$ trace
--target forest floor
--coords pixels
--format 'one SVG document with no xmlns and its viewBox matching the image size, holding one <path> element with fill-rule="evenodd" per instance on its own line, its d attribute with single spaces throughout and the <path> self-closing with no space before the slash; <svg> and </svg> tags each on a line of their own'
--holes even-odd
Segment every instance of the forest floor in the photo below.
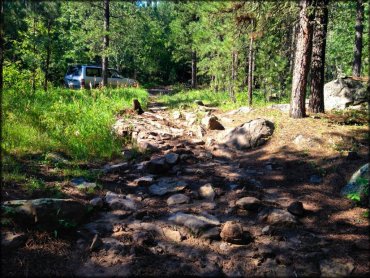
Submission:
<svg viewBox="0 0 370 278">
<path fill-rule="evenodd" d="M 153 96 L 149 110 L 159 118 L 148 114 L 134 116 L 137 121 L 149 117 L 160 125 L 184 129 L 186 135 L 179 138 L 169 137 L 157 141 L 160 146 L 158 152 L 136 155 L 124 170 L 98 176 L 102 188 L 91 193 L 81 192 L 60 177 L 54 168 L 35 161 L 35 157 L 23 158 L 24 170 L 44 179 L 51 186 L 57 183 L 64 195 L 86 203 L 93 197 L 104 197 L 108 190 L 124 196 L 135 204 L 134 209 L 111 209 L 106 206 L 97 211 L 75 232 L 59 233 L 57 239 L 52 232 L 28 231 L 26 245 L 7 255 L 2 254 L 2 274 L 6 276 L 75 275 L 86 276 L 176 275 L 217 276 L 333 276 L 337 274 L 347 276 L 366 276 L 370 274 L 369 226 L 368 209 L 340 196 L 340 191 L 356 170 L 368 161 L 368 122 L 352 120 L 335 114 L 321 114 L 296 120 L 289 118 L 288 114 L 277 109 L 259 108 L 246 113 L 242 112 L 231 113 L 217 110 L 212 111 L 226 128 L 235 127 L 251 119 L 264 118 L 275 122 L 275 130 L 271 139 L 264 145 L 248 151 L 235 150 L 225 153 L 210 146 L 207 142 L 218 136 L 221 131 L 207 131 L 202 141 L 194 137 L 184 118 L 174 120 L 172 111 L 160 108 L 162 104 L 156 103 Z M 147 185 L 138 184 L 137 179 L 145 176 L 153 178 L 153 182 L 186 182 L 186 187 L 180 192 L 189 197 L 184 204 L 167 205 L 170 194 L 159 196 L 151 194 Z M 198 233 L 168 219 L 179 212 L 194 216 L 200 215 L 219 223 L 212 229 L 198 237 Z M 154 158 L 159 158 L 169 153 L 179 154 L 181 158 L 172 169 L 151 176 L 141 166 Z M 293 201 L 302 201 L 305 211 L 303 216 L 282 221 L 281 225 L 274 226 L 266 220 L 273 211 L 285 211 Z M 219 237 L 220 229 L 226 221 L 236 221 L 250 237 L 243 242 L 236 244 L 226 242 Z M 27 192 L 5 184 L 2 188 L 3 200 L 30 198 Z M 243 197 L 256 197 L 261 201 L 257 209 L 251 211 L 238 208 L 236 201 Z M 101 240 L 99 249 L 89 250 L 92 238 L 80 232 L 91 229 L 97 229 Z M 199 187 L 210 183 L 215 194 L 214 198 L 206 199 L 199 195 Z M 86 169 L 95 169 L 102 166 L 93 163 L 80 166 Z M 32 197 L 46 197 L 39 195 L 34 192 Z"/>
</svg>

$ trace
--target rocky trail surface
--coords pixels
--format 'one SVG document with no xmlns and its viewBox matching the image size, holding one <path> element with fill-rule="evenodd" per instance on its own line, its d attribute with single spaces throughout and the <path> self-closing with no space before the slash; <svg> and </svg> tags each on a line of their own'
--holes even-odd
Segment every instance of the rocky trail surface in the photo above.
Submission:
<svg viewBox="0 0 370 278">
<path fill-rule="evenodd" d="M 301 153 L 282 149 L 272 149 L 274 125 L 271 121 L 260 119 L 246 121 L 245 115 L 251 112 L 248 107 L 225 113 L 200 104 L 196 112 L 169 111 L 152 97 L 152 102 L 144 113 L 126 118 L 119 118 L 114 126 L 115 133 L 121 136 L 132 136 L 135 146 L 145 152 L 139 158 L 129 150 L 124 151 L 125 161 L 117 161 L 105 166 L 102 180 L 105 189 L 100 196 L 90 200 L 96 213 L 89 221 L 78 228 L 78 237 L 70 259 L 80 257 L 81 263 L 75 263 L 73 273 L 78 276 L 138 276 L 145 275 L 162 276 L 183 275 L 206 276 L 224 276 L 313 277 L 356 276 L 369 274 L 369 260 L 368 223 L 356 217 L 359 209 L 339 195 L 340 187 L 348 176 L 329 174 L 323 178 L 305 163 Z"/>
</svg>

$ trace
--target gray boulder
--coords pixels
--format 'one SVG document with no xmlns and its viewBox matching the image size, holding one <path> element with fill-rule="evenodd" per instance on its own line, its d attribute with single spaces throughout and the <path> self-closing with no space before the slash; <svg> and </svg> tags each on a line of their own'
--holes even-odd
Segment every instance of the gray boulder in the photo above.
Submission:
<svg viewBox="0 0 370 278">
<path fill-rule="evenodd" d="M 326 110 L 339 109 L 344 109 L 352 105 L 357 105 L 361 103 L 366 102 L 368 98 L 368 92 L 366 87 L 359 81 L 354 80 L 350 78 L 340 78 L 325 84 L 324 89 L 324 104 Z"/>
<path fill-rule="evenodd" d="M 344 186 L 340 192 L 342 196 L 345 196 L 351 198 L 357 197 L 358 202 L 359 201 L 365 205 L 369 202 L 369 176 L 370 178 L 369 169 L 369 163 L 366 163 L 355 172 L 352 176 L 347 185 Z"/>
<path fill-rule="evenodd" d="M 263 144 L 270 138 L 273 133 L 274 129 L 274 124 L 270 121 L 263 119 L 259 118 L 254 120 L 249 121 L 240 126 L 233 129 L 226 134 L 220 143 L 225 145 L 229 147 L 233 147 L 242 150 L 252 148 L 259 146 Z"/>
<path fill-rule="evenodd" d="M 175 214 L 174 214 L 169 217 L 169 220 L 179 225 L 182 225 L 188 228 L 196 234 L 198 234 L 210 227 L 219 226 L 220 224 L 219 220 L 213 216 L 208 214 L 200 215 L 187 214 L 185 213 L 179 212 Z"/>
</svg>

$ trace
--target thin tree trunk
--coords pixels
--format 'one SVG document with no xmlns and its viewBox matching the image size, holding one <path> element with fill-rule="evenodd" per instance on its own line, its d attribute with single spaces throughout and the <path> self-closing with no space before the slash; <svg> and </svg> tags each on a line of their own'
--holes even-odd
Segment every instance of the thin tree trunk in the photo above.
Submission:
<svg viewBox="0 0 370 278">
<path fill-rule="evenodd" d="M 313 34 L 312 44 L 312 48 L 311 79 L 310 93 L 311 93 L 309 104 L 309 108 L 310 112 L 317 113 L 324 113 L 324 78 L 326 38 L 328 19 L 328 4 L 329 0 L 317 0 L 317 7 L 315 13 L 315 22 Z"/>
<path fill-rule="evenodd" d="M 248 60 L 248 105 L 251 106 L 252 106 L 252 100 L 253 76 L 253 39 L 251 36 L 250 41 Z"/>
<path fill-rule="evenodd" d="M 47 91 L 48 84 L 49 72 L 50 59 L 51 53 L 51 49 L 50 45 L 51 43 L 50 34 L 51 24 L 52 23 L 48 22 L 47 31 L 47 36 L 48 40 L 46 50 L 47 54 L 46 52 L 45 70 L 44 88 L 44 91 Z"/>
<path fill-rule="evenodd" d="M 290 108 L 290 117 L 295 118 L 302 118 L 306 116 L 305 109 L 305 103 L 306 89 L 308 74 L 310 66 L 311 53 L 312 49 L 312 25 L 311 27 L 312 14 L 310 11 L 312 0 L 300 0 L 299 34 L 298 35 L 293 74 L 292 88 Z"/>
<path fill-rule="evenodd" d="M 297 24 L 294 24 L 292 28 L 292 32 L 291 41 L 290 51 L 291 55 L 290 54 L 289 69 L 289 73 L 291 74 L 293 73 L 294 65 L 294 54 L 296 49 L 297 33 Z"/>
<path fill-rule="evenodd" d="M 107 86 L 108 82 L 108 59 L 107 54 L 106 52 L 109 46 L 109 34 L 108 36 L 109 29 L 109 20 L 110 16 L 109 5 L 109 0 L 104 0 L 104 29 L 103 48 L 102 67 L 102 73 L 103 81 L 102 85 L 103 87 Z"/>
<path fill-rule="evenodd" d="M 192 51 L 191 56 L 192 54 L 191 63 L 191 87 L 194 89 L 196 89 L 197 85 L 197 55 L 196 51 Z"/>
<path fill-rule="evenodd" d="M 352 75 L 355 77 L 360 77 L 361 73 L 361 69 L 362 49 L 363 47 L 362 38 L 364 26 L 363 24 L 364 16 L 364 5 L 363 0 L 357 0 L 356 13 L 355 37 L 354 54 L 354 58 L 352 71 Z"/>
</svg>

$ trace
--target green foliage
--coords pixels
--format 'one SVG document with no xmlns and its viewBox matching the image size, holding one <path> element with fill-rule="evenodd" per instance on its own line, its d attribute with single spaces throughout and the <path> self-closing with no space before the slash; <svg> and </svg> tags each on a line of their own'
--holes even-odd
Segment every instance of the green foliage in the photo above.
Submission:
<svg viewBox="0 0 370 278">
<path fill-rule="evenodd" d="M 17 90 L 12 88 L 4 90 L 2 115 L 4 120 L 2 148 L 7 152 L 19 154 L 41 152 L 60 151 L 75 159 L 86 159 L 91 158 L 106 159 L 119 154 L 123 140 L 112 135 L 111 126 L 115 120 L 115 114 L 123 108 L 130 107 L 133 98 L 138 98 L 145 108 L 147 98 L 147 94 L 144 90 L 127 88 L 123 89 L 85 90 L 74 91 L 65 89 L 54 89 L 47 92 L 38 89 L 33 96 L 28 94 L 26 90 Z"/>
</svg>

